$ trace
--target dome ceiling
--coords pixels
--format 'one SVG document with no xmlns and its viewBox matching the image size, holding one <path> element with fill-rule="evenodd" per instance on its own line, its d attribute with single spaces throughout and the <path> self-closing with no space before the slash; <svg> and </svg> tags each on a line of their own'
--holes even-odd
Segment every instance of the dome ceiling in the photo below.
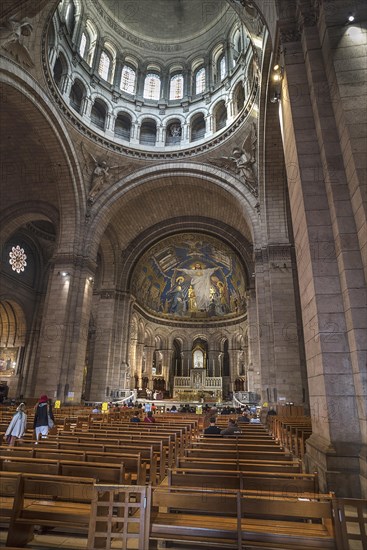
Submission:
<svg viewBox="0 0 367 550">
<path fill-rule="evenodd" d="M 98 0 L 100 5 L 104 7 L 107 13 L 125 29 L 145 40 L 161 43 L 175 43 L 193 39 L 206 33 L 218 23 L 222 22 L 227 12 L 234 14 L 226 0 L 217 0 L 213 3 L 206 0 L 153 0 L 137 0 L 133 2 L 124 2 L 120 0 Z"/>
</svg>

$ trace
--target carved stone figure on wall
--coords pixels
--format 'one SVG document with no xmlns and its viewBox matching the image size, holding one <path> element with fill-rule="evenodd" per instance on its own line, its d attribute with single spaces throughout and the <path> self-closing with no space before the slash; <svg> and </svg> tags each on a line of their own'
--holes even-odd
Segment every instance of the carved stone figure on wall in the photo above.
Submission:
<svg viewBox="0 0 367 550">
<path fill-rule="evenodd" d="M 82 145 L 82 150 L 86 166 L 85 169 L 91 179 L 90 188 L 88 196 L 88 201 L 91 205 L 104 188 L 106 186 L 110 183 L 113 171 L 127 171 L 130 167 L 130 165 L 118 165 L 110 166 L 108 158 L 96 159 L 91 152 L 87 151 Z"/>
<path fill-rule="evenodd" d="M 23 43 L 23 37 L 27 37 L 31 35 L 33 28 L 29 22 L 25 21 L 17 21 L 13 19 L 9 19 L 3 26 L 0 26 L 0 47 L 8 52 L 20 63 L 27 67 L 33 67 L 34 63 L 30 56 L 29 51 Z"/>
<path fill-rule="evenodd" d="M 89 200 L 94 201 L 95 198 L 109 181 L 110 177 L 110 172 L 119 168 L 119 166 L 115 166 L 109 167 L 106 161 L 98 161 L 91 155 L 95 164 L 92 176 L 91 188 L 88 196 Z"/>
<path fill-rule="evenodd" d="M 256 162 L 256 157 L 257 135 L 255 122 L 253 122 L 249 133 L 243 143 L 243 147 L 235 147 L 232 151 L 232 155 L 227 157 L 223 157 L 211 160 L 212 164 L 222 167 L 235 173 L 239 176 L 251 193 L 256 197 L 258 196 L 257 179 L 254 166 Z"/>
</svg>

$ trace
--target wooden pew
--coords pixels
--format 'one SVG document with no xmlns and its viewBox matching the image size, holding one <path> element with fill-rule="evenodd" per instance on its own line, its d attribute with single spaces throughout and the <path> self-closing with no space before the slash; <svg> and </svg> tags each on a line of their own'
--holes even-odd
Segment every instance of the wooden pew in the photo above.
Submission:
<svg viewBox="0 0 367 550">
<path fill-rule="evenodd" d="M 12 513 L 14 498 L 17 493 L 20 481 L 20 474 L 12 472 L 8 472 L 0 471 L 0 522 L 9 524 Z"/>
<path fill-rule="evenodd" d="M 337 544 L 338 550 L 343 550 L 355 548 L 367 548 L 367 499 L 339 498 L 334 498 L 333 503 L 334 517 L 336 518 L 335 525 Z M 360 545 L 354 541 L 361 541 Z"/>
<path fill-rule="evenodd" d="M 61 450 L 57 448 L 50 448 L 41 446 L 32 446 L 17 446 L 7 449 L 6 458 L 13 457 L 30 457 L 53 460 L 57 459 L 64 460 L 75 460 L 100 462 L 105 463 L 106 461 L 113 464 L 119 464 L 123 463 L 126 475 L 136 484 L 145 484 L 147 480 L 147 463 L 142 461 L 140 453 L 132 454 L 126 454 L 122 452 L 118 453 L 106 453 L 95 451 L 71 450 Z"/>
<path fill-rule="evenodd" d="M 59 442 L 55 440 L 44 439 L 38 442 L 36 454 L 39 456 L 39 452 L 44 450 L 48 452 L 52 451 L 65 453 L 65 451 L 80 452 L 85 452 L 86 458 L 89 455 L 104 455 L 106 453 L 120 456 L 120 461 L 124 459 L 125 455 L 134 455 L 135 459 L 139 453 L 140 459 L 140 465 L 136 470 L 140 480 L 145 473 L 149 476 L 149 480 L 152 484 L 156 484 L 158 479 L 157 470 L 157 455 L 150 446 L 137 449 L 134 445 L 133 447 L 125 445 L 124 447 L 116 446 L 93 444 L 88 445 L 71 442 Z M 26 448 L 35 448 L 31 442 L 16 442 L 15 448 L 25 449 Z M 141 466 L 144 461 L 145 466 Z"/>
<path fill-rule="evenodd" d="M 176 454 L 175 450 L 176 448 L 174 439 L 176 434 L 163 434 L 155 435 L 147 434 L 143 435 L 132 433 L 127 434 L 123 433 L 116 434 L 110 433 L 107 438 L 101 434 L 89 433 L 89 432 L 81 434 L 75 431 L 73 434 L 60 432 L 57 436 L 49 437 L 48 440 L 66 441 L 82 443 L 83 444 L 96 443 L 105 444 L 106 442 L 110 445 L 123 446 L 127 444 L 139 447 L 145 447 L 152 444 L 154 452 L 158 453 L 159 457 L 160 475 L 161 480 L 165 475 L 165 468 L 174 464 Z"/>
<path fill-rule="evenodd" d="M 118 453 L 100 453 L 92 451 L 76 451 L 62 450 L 55 448 L 49 448 L 41 446 L 21 447 L 16 446 L 8 449 L 5 458 L 18 457 L 30 457 L 42 459 L 68 461 L 81 461 L 107 463 L 119 465 L 123 464 L 126 478 L 125 483 L 132 483 L 140 485 L 144 485 L 147 481 L 147 463 L 142 460 L 140 453 L 132 454 L 126 454 L 122 452 Z"/>
<path fill-rule="evenodd" d="M 117 484 L 121 484 L 126 483 L 124 468 L 124 463 L 115 464 L 80 461 L 70 461 L 28 457 L 7 457 L 0 456 L 0 471 L 23 473 L 38 474 L 84 477 L 93 478 L 99 482 Z"/>
<path fill-rule="evenodd" d="M 228 548 L 239 549 L 258 544 L 262 549 L 302 550 L 312 548 L 316 550 L 336 548 L 332 523 L 331 495 L 312 495 L 313 501 L 299 500 L 296 495 L 264 497 L 245 491 L 233 491 L 229 489 L 225 491 L 205 490 L 171 487 L 154 487 L 152 497 L 152 507 L 150 533 L 150 540 L 181 542 L 185 541 L 191 548 L 207 545 L 211 548 Z"/>
<path fill-rule="evenodd" d="M 76 530 L 88 531 L 91 503 L 94 493 L 94 479 L 81 477 L 51 476 L 36 474 L 20 474 L 18 489 L 14 499 L 6 546 L 25 546 L 33 537 L 34 526 L 38 525 L 62 528 L 72 528 Z"/>
<path fill-rule="evenodd" d="M 292 455 L 283 451 L 248 451 L 219 449 L 207 448 L 191 448 L 185 450 L 185 456 L 190 457 L 205 458 L 230 459 L 234 461 L 242 459 L 253 460 L 266 460 L 279 461 L 290 460 L 292 459 Z"/>
<path fill-rule="evenodd" d="M 174 468 L 169 470 L 168 481 L 168 485 L 172 486 L 213 488 L 222 489 L 230 488 L 235 489 L 272 492 L 289 493 L 287 492 L 297 493 L 301 496 L 305 492 L 318 494 L 318 482 L 316 474 L 290 473 L 292 474 L 273 472 L 256 472 L 244 470 L 206 470 L 191 468 Z"/>
<path fill-rule="evenodd" d="M 242 470 L 264 472 L 302 473 L 302 464 L 299 460 L 295 461 L 285 461 L 251 460 L 236 460 L 236 461 L 225 459 L 185 457 L 180 457 L 176 463 L 176 467 L 181 468 L 199 468 L 202 470 L 224 469 L 223 470 L 236 468 L 238 470 Z"/>
<path fill-rule="evenodd" d="M 216 439 L 217 440 L 210 439 L 205 441 L 203 440 L 197 441 L 192 443 L 190 449 L 204 449 L 209 447 L 215 451 L 219 449 L 226 450 L 252 451 L 257 452 L 284 452 L 284 449 L 278 444 L 274 442 L 270 444 L 256 443 L 248 443 L 236 438 L 230 441 L 228 437 L 224 437 L 220 440 Z"/>
</svg>

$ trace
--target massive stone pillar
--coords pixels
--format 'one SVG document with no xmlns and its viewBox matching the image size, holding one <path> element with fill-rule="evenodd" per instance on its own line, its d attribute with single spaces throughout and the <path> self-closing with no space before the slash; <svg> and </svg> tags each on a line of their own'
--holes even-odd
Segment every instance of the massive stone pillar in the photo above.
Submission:
<svg viewBox="0 0 367 550">
<path fill-rule="evenodd" d="M 339 38 L 346 33 L 346 20 L 335 20 L 336 12 L 348 14 L 346 10 L 328 11 L 329 2 L 324 2 L 320 13 L 309 9 L 309 3 L 299 1 L 296 25 L 283 28 L 284 73 L 281 108 L 286 163 L 297 259 L 313 431 L 307 443 L 307 460 L 309 469 L 318 470 L 321 490 L 334 490 L 341 496 L 366 494 L 366 397 L 367 393 L 365 355 L 366 345 L 366 319 L 365 282 L 356 219 L 358 200 L 354 195 L 348 171 L 348 161 L 343 151 L 351 146 L 348 133 L 344 127 L 344 114 L 338 102 L 339 88 L 330 88 L 335 76 L 337 42 L 332 40 L 336 49 L 331 53 L 329 40 L 339 33 Z M 348 62 L 353 68 L 359 64 L 353 59 L 354 50 Z"/>
<path fill-rule="evenodd" d="M 263 401 L 273 404 L 291 401 L 297 404 L 303 404 L 305 397 L 303 389 L 297 322 L 291 259 L 290 254 L 290 244 L 279 246 L 270 246 L 256 251 L 255 264 L 257 319 L 257 339 L 259 363 L 254 365 L 254 373 L 258 373 L 257 366 L 261 374 L 261 396 Z M 255 384 L 255 377 L 251 384 Z"/>
<path fill-rule="evenodd" d="M 89 400 L 102 401 L 109 399 L 111 391 L 116 388 L 111 379 L 110 372 L 112 361 L 112 349 L 114 338 L 115 314 L 114 316 L 115 304 L 115 293 L 112 291 L 102 291 L 98 298 L 95 310 L 95 331 L 93 339 L 93 363 L 89 366 L 92 370 L 89 396 L 87 396 Z"/>
<path fill-rule="evenodd" d="M 93 266 L 86 267 L 78 265 L 77 260 L 73 261 L 69 258 L 60 258 L 55 260 L 54 265 L 51 269 L 42 317 L 41 333 L 36 360 L 37 364 L 34 381 L 30 384 L 32 396 L 46 393 L 51 397 L 70 402 L 80 402 L 81 397 L 84 371 L 93 285 Z"/>
</svg>

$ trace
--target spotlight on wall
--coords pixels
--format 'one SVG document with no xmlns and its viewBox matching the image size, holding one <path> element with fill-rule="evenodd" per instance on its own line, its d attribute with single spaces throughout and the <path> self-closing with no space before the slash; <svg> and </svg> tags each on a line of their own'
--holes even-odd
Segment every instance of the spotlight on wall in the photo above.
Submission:
<svg viewBox="0 0 367 550">
<path fill-rule="evenodd" d="M 273 71 L 272 78 L 274 82 L 279 82 L 282 80 L 284 71 L 283 67 L 278 64 L 277 64 L 273 67 Z"/>
<path fill-rule="evenodd" d="M 88 279 L 89 282 L 93 283 L 94 282 L 94 278 L 91 276 L 89 276 Z"/>
<path fill-rule="evenodd" d="M 65 271 L 60 271 L 56 274 L 59 276 L 66 277 L 70 275 L 70 273 Z"/>
<path fill-rule="evenodd" d="M 348 22 L 350 22 L 350 23 L 354 21 L 355 20 L 355 16 L 351 13 L 349 13 L 348 18 Z"/>
</svg>

